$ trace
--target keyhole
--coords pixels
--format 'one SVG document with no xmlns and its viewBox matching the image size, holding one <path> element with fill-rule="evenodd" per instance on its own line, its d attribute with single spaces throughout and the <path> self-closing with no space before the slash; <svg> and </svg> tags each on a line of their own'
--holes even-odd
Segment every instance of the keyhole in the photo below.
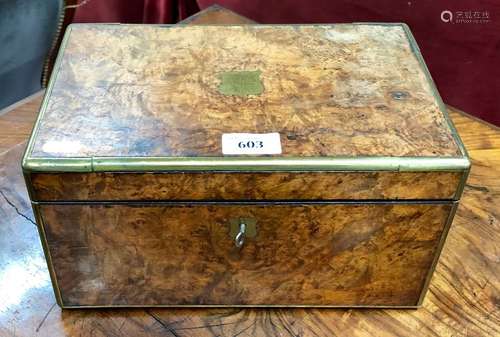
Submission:
<svg viewBox="0 0 500 337">
<path fill-rule="evenodd" d="M 235 244 L 237 248 L 241 248 L 243 245 L 245 240 L 246 224 L 244 223 L 240 223 L 239 227 L 239 231 L 236 236 L 235 239 Z"/>
</svg>

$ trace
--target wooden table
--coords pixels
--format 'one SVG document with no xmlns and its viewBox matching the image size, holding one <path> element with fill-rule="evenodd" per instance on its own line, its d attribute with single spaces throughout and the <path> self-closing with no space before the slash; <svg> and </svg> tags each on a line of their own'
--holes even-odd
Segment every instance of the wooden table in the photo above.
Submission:
<svg viewBox="0 0 500 337">
<path fill-rule="evenodd" d="M 0 336 L 266 336 L 500 336 L 500 280 L 500 129 L 482 122 L 450 107 L 450 114 L 472 158 L 473 167 L 459 208 L 422 308 L 418 310 L 288 309 L 173 309 L 61 310 L 56 304 L 44 258 L 20 169 L 20 159 L 41 101 L 40 96 L 0 117 Z M 251 21 L 219 7 L 213 7 L 188 20 L 190 24 L 211 23 L 247 23 Z"/>
</svg>

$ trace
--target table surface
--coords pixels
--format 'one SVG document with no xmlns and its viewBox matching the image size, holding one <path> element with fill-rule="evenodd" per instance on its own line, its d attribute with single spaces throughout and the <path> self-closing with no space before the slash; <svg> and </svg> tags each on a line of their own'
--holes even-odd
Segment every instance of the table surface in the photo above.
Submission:
<svg viewBox="0 0 500 337">
<path fill-rule="evenodd" d="M 500 336 L 500 260 L 500 129 L 473 118 L 450 107 L 450 115 L 469 152 L 473 166 L 458 210 L 422 308 L 417 310 L 347 309 L 240 309 L 236 308 L 204 309 L 179 309 L 61 310 L 56 304 L 32 212 L 20 168 L 20 159 L 42 98 L 38 97 L 0 116 L 0 336 L 266 336 Z M 219 7 L 213 7 L 187 20 L 190 24 L 225 23 L 247 23 L 251 21 Z"/>
</svg>

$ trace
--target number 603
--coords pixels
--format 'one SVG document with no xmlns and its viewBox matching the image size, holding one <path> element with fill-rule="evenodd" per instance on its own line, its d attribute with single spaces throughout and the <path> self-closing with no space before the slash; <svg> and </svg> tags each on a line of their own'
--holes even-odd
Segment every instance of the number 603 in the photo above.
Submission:
<svg viewBox="0 0 500 337">
<path fill-rule="evenodd" d="M 238 147 L 242 149 L 248 149 L 259 148 L 263 148 L 263 142 L 261 141 L 242 141 L 238 143 Z"/>
</svg>

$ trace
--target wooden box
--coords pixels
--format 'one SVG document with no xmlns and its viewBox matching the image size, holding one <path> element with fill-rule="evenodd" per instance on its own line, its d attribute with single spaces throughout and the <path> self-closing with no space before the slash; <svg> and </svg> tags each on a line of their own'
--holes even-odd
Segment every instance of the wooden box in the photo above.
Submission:
<svg viewBox="0 0 500 337">
<path fill-rule="evenodd" d="M 124 306 L 269 306 L 414 307 L 421 305 L 463 189 L 470 163 L 406 24 L 270 25 L 230 26 L 166 26 L 81 24 L 68 28 L 38 119 L 23 160 L 23 167 L 58 303 L 64 308 Z"/>
</svg>

